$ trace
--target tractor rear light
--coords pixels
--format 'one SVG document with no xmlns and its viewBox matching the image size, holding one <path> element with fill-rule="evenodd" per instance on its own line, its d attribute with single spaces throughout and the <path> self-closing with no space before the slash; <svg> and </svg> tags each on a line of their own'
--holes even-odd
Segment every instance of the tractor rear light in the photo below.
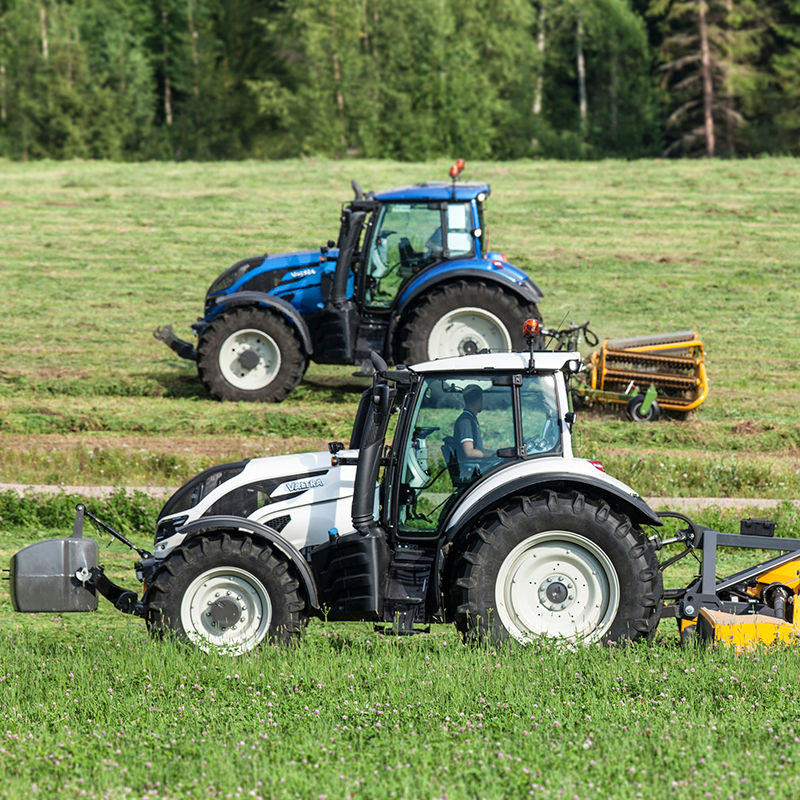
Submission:
<svg viewBox="0 0 800 800">
<path fill-rule="evenodd" d="M 523 336 L 525 338 L 537 335 L 541 332 L 541 322 L 537 319 L 527 319 L 523 325 Z"/>
<path fill-rule="evenodd" d="M 605 473 L 605 469 L 603 464 L 599 461 L 595 460 L 589 460 L 589 463 L 593 466 L 600 471 Z"/>
</svg>

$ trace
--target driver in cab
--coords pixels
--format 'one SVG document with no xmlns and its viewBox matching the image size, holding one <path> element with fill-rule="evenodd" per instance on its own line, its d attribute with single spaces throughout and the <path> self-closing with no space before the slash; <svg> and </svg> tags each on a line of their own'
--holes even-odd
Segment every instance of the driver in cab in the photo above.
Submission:
<svg viewBox="0 0 800 800">
<path fill-rule="evenodd" d="M 470 384 L 463 389 L 462 396 L 465 408 L 456 421 L 454 427 L 454 437 L 460 450 L 459 455 L 462 459 L 482 459 L 486 454 L 483 447 L 482 435 L 477 416 L 483 408 L 483 390 L 475 384 Z"/>
</svg>

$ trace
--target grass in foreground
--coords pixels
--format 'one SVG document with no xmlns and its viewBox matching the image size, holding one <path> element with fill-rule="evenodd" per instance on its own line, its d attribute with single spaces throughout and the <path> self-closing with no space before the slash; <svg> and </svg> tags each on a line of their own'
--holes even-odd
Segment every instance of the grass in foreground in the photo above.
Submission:
<svg viewBox="0 0 800 800">
<path fill-rule="evenodd" d="M 360 625 L 312 625 L 299 648 L 268 650 L 234 661 L 148 640 L 142 627 L 121 624 L 109 635 L 88 623 L 58 629 L 58 619 L 49 634 L 5 624 L 0 651 L 4 739 L 0 746 L 0 777 L 6 798 L 41 796 L 208 798 L 502 798 L 532 795 L 546 797 L 763 797 L 777 788 L 786 797 L 800 789 L 794 740 L 799 730 L 798 652 L 784 648 L 738 656 L 724 649 L 682 653 L 673 642 L 625 648 L 479 648 L 462 646 L 453 629 L 442 626 L 411 640 L 383 638 Z"/>
<path fill-rule="evenodd" d="M 800 789 L 794 740 L 800 733 L 800 652 L 786 647 L 739 655 L 722 648 L 683 652 L 678 647 L 674 621 L 663 620 L 653 646 L 567 648 L 544 644 L 527 648 L 464 646 L 452 625 L 434 625 L 430 633 L 400 640 L 375 633 L 368 624 L 311 622 L 298 646 L 286 649 L 265 648 L 239 659 L 200 653 L 176 643 L 149 640 L 143 621 L 114 612 L 103 599 L 96 615 L 15 615 L 5 591 L 0 591 L 0 690 L 3 696 L 0 783 L 6 798 L 77 796 L 91 798 L 421 798 L 596 797 L 635 798 L 762 797 L 777 789 L 786 797 Z M 26 521 L 0 530 L 0 559 L 31 541 L 61 532 L 39 530 L 32 510 Z M 117 545 L 101 553 L 112 577 L 134 587 L 132 557 Z M 735 530 L 736 514 L 711 511 L 697 517 L 704 524 Z M 783 535 L 799 534 L 798 512 L 787 504 L 777 517 Z M 751 553 L 734 559 L 734 570 L 759 558 Z M 136 530 L 135 514 L 129 532 L 144 544 L 148 534 Z M 682 562 L 681 581 L 691 576 L 691 558 Z M 42 522 L 59 509 L 39 509 Z"/>
</svg>

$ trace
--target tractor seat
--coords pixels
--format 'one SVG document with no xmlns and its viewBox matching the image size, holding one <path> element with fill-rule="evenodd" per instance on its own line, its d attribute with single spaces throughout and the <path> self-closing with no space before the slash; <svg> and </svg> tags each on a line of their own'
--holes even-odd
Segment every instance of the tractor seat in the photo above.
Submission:
<svg viewBox="0 0 800 800">
<path fill-rule="evenodd" d="M 459 444 L 453 436 L 445 436 L 442 443 L 441 452 L 454 487 L 461 488 L 471 484 L 481 473 L 480 460 L 476 459 L 459 458 Z"/>
<path fill-rule="evenodd" d="M 441 449 L 444 461 L 447 466 L 453 486 L 461 485 L 460 466 L 459 468 L 457 453 L 457 444 L 454 437 L 450 436 L 444 436 Z"/>
</svg>

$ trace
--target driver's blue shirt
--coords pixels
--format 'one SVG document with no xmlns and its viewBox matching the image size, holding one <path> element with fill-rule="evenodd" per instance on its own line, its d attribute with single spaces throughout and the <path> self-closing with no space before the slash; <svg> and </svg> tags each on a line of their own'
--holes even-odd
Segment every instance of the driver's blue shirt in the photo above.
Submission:
<svg viewBox="0 0 800 800">
<path fill-rule="evenodd" d="M 454 437 L 459 444 L 463 444 L 466 441 L 472 441 L 475 448 L 479 450 L 483 451 L 482 435 L 479 423 L 475 414 L 468 409 L 464 409 L 462 413 L 458 418 L 454 426 Z"/>
</svg>

